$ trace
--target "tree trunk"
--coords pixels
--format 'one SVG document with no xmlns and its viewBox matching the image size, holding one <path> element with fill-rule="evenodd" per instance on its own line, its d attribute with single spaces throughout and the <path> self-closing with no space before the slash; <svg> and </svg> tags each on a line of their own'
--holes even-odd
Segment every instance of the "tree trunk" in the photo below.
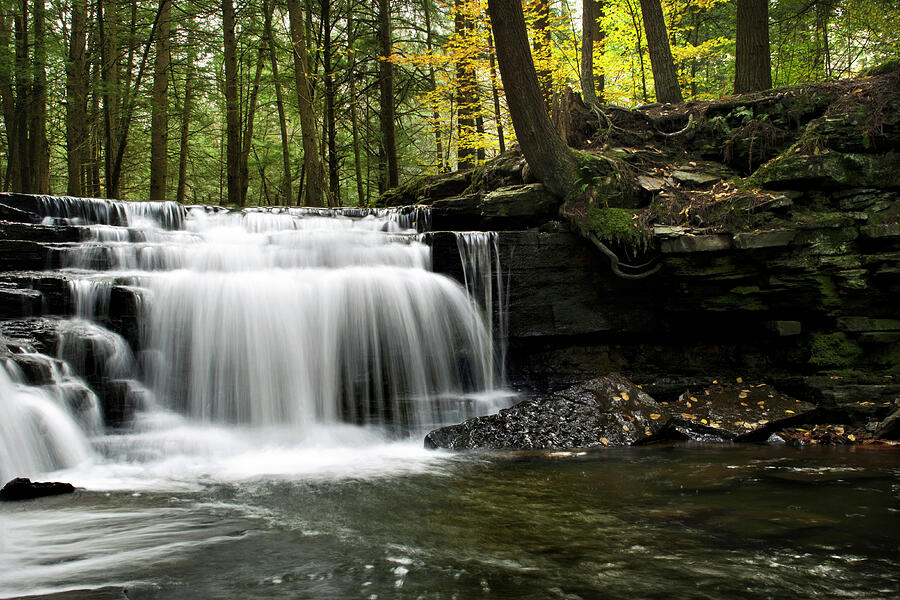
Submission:
<svg viewBox="0 0 900 600">
<path fill-rule="evenodd" d="M 332 27 L 330 10 L 331 0 L 321 0 L 321 16 L 323 27 L 323 63 L 325 94 L 324 98 L 325 106 L 325 120 L 327 135 L 329 182 L 329 188 L 332 200 L 338 206 L 342 205 L 341 200 L 339 170 L 339 158 L 337 150 L 335 106 L 336 98 L 336 91 L 334 80 L 332 62 L 333 49 L 332 44 Z"/>
<path fill-rule="evenodd" d="M 281 83 L 279 76 L 278 64 L 276 54 L 276 48 L 272 31 L 272 9 L 267 0 L 263 0 L 263 6 L 265 29 L 265 36 L 268 42 L 270 61 L 276 96 L 276 105 L 278 113 L 282 150 L 283 176 L 281 190 L 282 200 L 286 205 L 293 201 L 290 151 Z"/>
<path fill-rule="evenodd" d="M 308 76 L 308 55 L 304 30 L 303 16 L 298 0 L 287 0 L 293 51 L 295 80 L 301 121 L 304 155 L 304 169 L 306 181 L 306 204 L 310 206 L 325 206 L 327 192 L 325 188 L 324 174 L 320 158 L 316 116 L 311 85 Z"/>
<path fill-rule="evenodd" d="M 266 54 L 265 38 L 262 38 L 258 51 L 257 63 L 248 103 L 247 113 L 244 122 L 244 126 L 241 138 L 241 145 L 239 179 L 240 205 L 244 206 L 247 201 L 247 193 L 249 185 L 249 156 L 251 151 L 255 116 L 257 105 L 259 87 Z"/>
<path fill-rule="evenodd" d="M 457 166 L 459 170 L 469 169 L 475 166 L 476 150 L 476 116 L 478 105 L 478 95 L 476 74 L 472 56 L 464 55 L 457 60 L 456 67 L 457 111 L 457 128 L 458 132 L 457 151 Z M 470 45 L 466 42 L 472 33 L 473 24 L 466 12 L 466 0 L 455 0 L 454 7 L 454 27 L 456 38 L 461 46 L 466 48 Z"/>
<path fill-rule="evenodd" d="M 113 176 L 115 156 L 119 138 L 120 104 L 120 69 L 118 35 L 118 18 L 116 2 L 112 0 L 98 0 L 98 18 L 101 52 L 101 69 L 103 82 L 102 89 L 104 129 L 104 142 L 103 149 L 104 161 L 105 197 L 116 199 L 119 195 L 118 183 Z"/>
<path fill-rule="evenodd" d="M 350 101 L 350 112 L 352 143 L 357 194 L 357 204 L 362 205 L 366 203 L 361 161 L 361 153 L 360 149 L 357 105 L 356 101 Z M 348 84 L 351 99 L 356 99 L 357 95 L 355 84 L 356 78 L 356 53 L 355 43 L 356 25 L 352 18 L 352 14 L 347 16 L 347 26 L 348 45 L 350 56 L 350 62 Z"/>
<path fill-rule="evenodd" d="M 6 150 L 7 162 L 7 168 L 4 176 L 3 187 L 4 191 L 12 190 L 17 191 L 21 177 L 22 161 L 23 157 L 17 150 L 19 136 L 18 132 L 17 105 L 16 90 L 14 86 L 15 75 L 13 67 L 16 63 L 16 57 L 9 49 L 9 45 L 12 38 L 12 24 L 6 10 L 0 10 L 0 100 L 6 133 L 7 146 Z M 18 52 L 18 39 L 16 47 Z"/>
<path fill-rule="evenodd" d="M 560 197 L 566 197 L 574 187 L 577 171 L 571 151 L 553 127 L 546 109 L 529 47 L 521 0 L 488 0 L 500 71 L 513 124 L 521 149 L 530 167 L 550 192 Z"/>
<path fill-rule="evenodd" d="M 182 105 L 179 146 L 179 168 L 176 195 L 176 201 L 184 204 L 187 184 L 187 177 L 189 130 L 193 109 L 193 96 L 195 51 L 193 47 L 194 36 L 189 32 L 187 41 L 188 47 L 186 70 L 184 86 L 184 97 Z"/>
<path fill-rule="evenodd" d="M 160 0 L 159 10 L 160 14 L 156 47 L 156 56 L 153 83 L 153 95 L 151 121 L 150 199 L 154 201 L 162 201 L 166 200 L 168 157 L 168 88 L 170 62 L 170 32 L 171 0 Z"/>
<path fill-rule="evenodd" d="M 86 194 L 84 171 L 87 161 L 88 137 L 88 126 L 87 103 L 88 97 L 86 53 L 87 15 L 86 0 L 73 0 L 72 7 L 68 54 L 68 60 L 66 64 L 66 129 L 67 163 L 67 195 L 79 197 Z"/>
<path fill-rule="evenodd" d="M 743 93 L 770 89 L 772 85 L 769 45 L 768 18 L 768 0 L 737 0 L 735 76 L 734 89 L 735 93 Z"/>
<path fill-rule="evenodd" d="M 603 16 L 603 6 L 601 0 L 583 0 L 583 29 L 580 66 L 582 94 L 586 103 L 595 105 L 603 103 L 604 75 L 595 75 L 594 55 L 596 50 L 602 43 L 604 36 L 600 20 Z"/>
<path fill-rule="evenodd" d="M 681 92 L 667 34 L 660 0 L 640 0 L 641 9 L 651 62 L 651 68 L 653 73 L 656 101 L 664 103 L 677 103 L 682 101 Z"/>
<path fill-rule="evenodd" d="M 386 173 L 383 182 L 385 188 L 397 187 L 399 180 L 398 158 L 396 146 L 395 123 L 395 113 L 393 93 L 393 65 L 388 59 L 392 54 L 392 39 L 390 5 L 389 0 L 378 0 L 379 14 L 379 26 L 378 30 L 379 50 L 382 57 L 379 66 L 380 111 L 380 125 L 384 157 L 386 164 Z"/>
<path fill-rule="evenodd" d="M 495 57 L 496 53 L 494 46 L 492 33 L 488 31 L 488 46 L 490 70 L 490 77 L 494 114 L 497 130 L 499 150 L 502 154 L 506 149 L 503 124 L 499 98 L 499 91 L 497 82 L 496 65 Z"/>
<path fill-rule="evenodd" d="M 432 102 L 432 117 L 434 126 L 435 142 L 435 153 L 436 165 L 439 172 L 443 172 L 444 168 L 443 161 L 443 149 L 440 114 L 438 107 L 436 102 Z M 423 9 L 425 25 L 426 41 L 426 49 L 428 54 L 432 56 L 433 48 L 433 36 L 431 18 L 432 4 L 432 0 L 423 0 Z M 434 65 L 429 61 L 428 70 L 428 88 L 430 92 L 434 92 L 437 88 L 436 83 Z"/>
<path fill-rule="evenodd" d="M 45 30 L 45 9 L 44 0 L 34 0 L 33 6 L 34 30 L 33 68 L 34 77 L 33 82 L 31 113 L 29 120 L 29 141 L 31 145 L 31 169 L 32 173 L 31 190 L 36 194 L 50 194 L 50 150 L 47 135 L 47 40 Z"/>
<path fill-rule="evenodd" d="M 240 190 L 241 120 L 238 92 L 237 44 L 235 34 L 235 12 L 232 0 L 222 0 L 224 44 L 225 95 L 226 107 L 226 179 L 227 201 L 229 205 L 243 206 Z"/>
</svg>

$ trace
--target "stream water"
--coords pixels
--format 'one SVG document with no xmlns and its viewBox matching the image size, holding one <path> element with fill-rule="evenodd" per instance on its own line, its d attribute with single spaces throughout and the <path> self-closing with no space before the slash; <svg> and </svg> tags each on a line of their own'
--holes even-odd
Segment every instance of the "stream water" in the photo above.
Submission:
<svg viewBox="0 0 900 600">
<path fill-rule="evenodd" d="M 4 480 L 17 476 L 72 482 L 77 494 L 0 506 L 0 598 L 125 586 L 129 598 L 535 598 L 751 598 L 814 597 L 893 598 L 900 592 L 896 532 L 900 530 L 900 467 L 893 452 L 868 449 L 673 446 L 569 453 L 449 453 L 424 450 L 421 436 L 434 426 L 497 410 L 513 400 L 503 386 L 504 289 L 495 234 L 460 235 L 463 285 L 430 271 L 430 249 L 419 234 L 428 227 L 428 213 L 395 211 L 225 211 L 164 204 L 46 199 L 46 221 L 85 225 L 88 240 L 58 247 L 76 315 L 58 323 L 60 351 L 51 357 L 22 346 L 19 359 L 45 365 L 51 381 L 31 387 L 14 360 L 0 365 L 0 474 Z M 104 382 L 122 387 L 137 411 L 119 426 L 103 425 L 98 395 L 77 375 L 97 371 Z M 139 313 L 136 348 L 108 328 L 115 288 L 133 293 Z"/>
</svg>

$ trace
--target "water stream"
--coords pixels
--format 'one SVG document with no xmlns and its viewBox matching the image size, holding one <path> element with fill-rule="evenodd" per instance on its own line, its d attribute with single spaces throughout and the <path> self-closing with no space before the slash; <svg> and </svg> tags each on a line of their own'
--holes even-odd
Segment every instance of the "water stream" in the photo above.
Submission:
<svg viewBox="0 0 900 600">
<path fill-rule="evenodd" d="M 128 598 L 577 598 L 894 597 L 899 588 L 895 531 L 900 530 L 900 469 L 891 453 L 868 450 L 711 447 L 636 448 L 558 454 L 454 454 L 423 450 L 422 435 L 433 427 L 496 410 L 513 400 L 503 386 L 504 290 L 496 234 L 474 233 L 458 237 L 465 279 L 463 285 L 430 271 L 431 251 L 420 234 L 430 227 L 427 211 L 308 210 L 304 209 L 228 211 L 163 203 L 139 204 L 47 198 L 42 205 L 46 222 L 83 225 L 87 239 L 58 248 L 73 298 L 73 317 L 57 323 L 58 355 L 45 356 L 24 347 L 16 358 L 52 373 L 47 386 L 29 386 L 12 360 L 0 367 L 0 473 L 5 481 L 15 476 L 72 482 L 81 489 L 73 496 L 0 506 L 0 598 L 112 586 L 128 588 Z M 133 411 L 113 427 L 102 422 L 99 400 L 88 379 L 122 390 Z M 113 330 L 116 290 L 133 295 L 137 314 L 134 348 Z"/>
</svg>

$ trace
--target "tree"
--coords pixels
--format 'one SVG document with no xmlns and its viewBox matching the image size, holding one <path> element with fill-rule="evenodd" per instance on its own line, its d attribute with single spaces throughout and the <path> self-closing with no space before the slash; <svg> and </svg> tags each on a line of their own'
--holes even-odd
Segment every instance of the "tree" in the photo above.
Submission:
<svg viewBox="0 0 900 600">
<path fill-rule="evenodd" d="M 170 51 L 170 34 L 171 0 L 159 0 L 159 26 L 156 47 L 156 55 L 153 82 L 153 91 L 151 123 L 150 200 L 164 201 L 166 197 L 168 158 L 168 94 L 169 72 L 171 62 Z"/>
<path fill-rule="evenodd" d="M 581 82 L 581 87 L 584 99 L 589 104 L 600 104 L 603 100 L 604 77 L 595 75 L 594 56 L 595 48 L 601 44 L 604 36 L 600 22 L 603 15 L 603 6 L 601 0 L 583 0 L 582 23 L 583 27 L 580 68 Z"/>
<path fill-rule="evenodd" d="M 640 0 L 641 9 L 648 46 L 654 80 L 654 87 L 657 101 L 664 103 L 677 103 L 683 101 L 667 33 L 660 0 Z"/>
<path fill-rule="evenodd" d="M 87 0 L 73 0 L 72 6 L 66 67 L 66 124 L 67 194 L 71 196 L 83 196 L 86 192 L 84 171 L 88 158 L 89 145 L 88 100 L 88 80 L 89 72 L 86 57 L 87 27 Z"/>
<path fill-rule="evenodd" d="M 306 190 L 305 203 L 310 206 L 326 206 L 327 192 L 319 149 L 316 114 L 312 88 L 309 79 L 309 62 L 303 15 L 298 0 L 287 0 L 291 39 L 293 51 L 295 81 L 301 125 L 304 155 L 304 173 L 306 181 Z"/>
<path fill-rule="evenodd" d="M 554 128 L 547 113 L 528 43 L 528 39 L 521 0 L 488 0 L 500 72 L 515 132 L 526 160 L 531 168 L 550 192 L 560 197 L 566 197 L 574 185 L 577 176 L 575 162 L 570 150 Z"/>
<path fill-rule="evenodd" d="M 397 186 L 399 181 L 399 176 L 395 130 L 395 116 L 393 90 L 393 63 L 388 59 L 392 54 L 392 40 L 390 6 L 389 0 L 378 0 L 378 34 L 379 46 L 382 58 L 379 64 L 380 117 L 381 149 L 384 159 L 384 170 L 381 180 L 380 189 L 384 189 Z"/>
<path fill-rule="evenodd" d="M 735 70 L 734 93 L 742 93 L 770 89 L 772 85 L 769 43 L 768 14 L 768 0 L 737 0 Z"/>
</svg>

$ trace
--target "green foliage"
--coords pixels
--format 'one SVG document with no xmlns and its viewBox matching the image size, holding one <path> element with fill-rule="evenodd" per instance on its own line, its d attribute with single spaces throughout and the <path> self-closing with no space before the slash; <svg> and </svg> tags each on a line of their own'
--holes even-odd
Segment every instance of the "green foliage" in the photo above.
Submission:
<svg viewBox="0 0 900 600">
<path fill-rule="evenodd" d="M 843 368 L 851 366 L 862 354 L 860 347 L 854 343 L 842 332 L 823 334 L 816 334 L 812 336 L 810 344 L 810 356 L 809 363 L 814 366 L 829 368 Z"/>
</svg>

